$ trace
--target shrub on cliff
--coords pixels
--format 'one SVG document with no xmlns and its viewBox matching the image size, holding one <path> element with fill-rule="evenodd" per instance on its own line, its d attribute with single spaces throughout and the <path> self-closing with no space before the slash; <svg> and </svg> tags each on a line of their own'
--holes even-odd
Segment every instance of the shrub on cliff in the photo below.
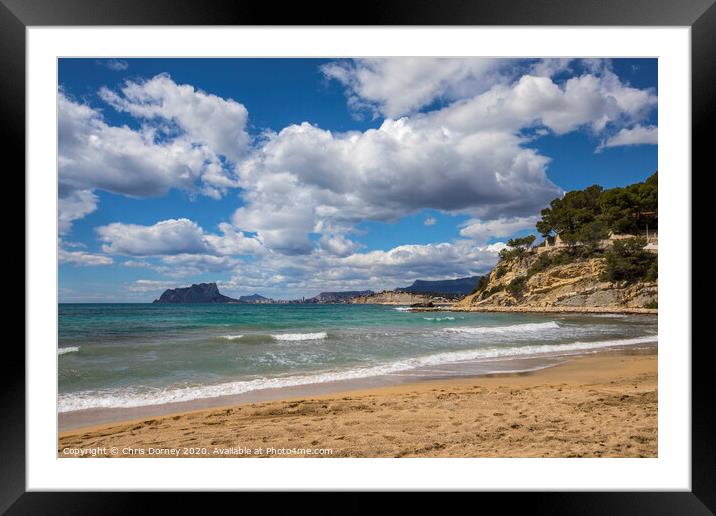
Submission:
<svg viewBox="0 0 716 516">
<path fill-rule="evenodd" d="M 526 288 L 526 284 L 528 279 L 526 276 L 521 276 L 514 279 L 507 285 L 506 289 L 514 298 L 519 299 L 521 298 Z"/>
<path fill-rule="evenodd" d="M 480 276 L 475 287 L 470 294 L 471 295 L 475 294 L 482 291 L 486 289 L 488 284 L 488 277 L 486 276 Z"/>
<path fill-rule="evenodd" d="M 605 254 L 605 271 L 601 279 L 608 281 L 632 283 L 638 281 L 655 281 L 658 277 L 658 260 L 656 255 L 645 250 L 646 239 L 642 237 L 637 237 L 615 241 L 612 247 Z"/>
<path fill-rule="evenodd" d="M 536 239 L 535 235 L 529 235 L 524 237 L 511 239 L 506 243 L 508 247 L 503 249 L 498 253 L 501 260 L 506 261 L 515 258 L 520 258 L 524 257 L 529 249 Z"/>
</svg>

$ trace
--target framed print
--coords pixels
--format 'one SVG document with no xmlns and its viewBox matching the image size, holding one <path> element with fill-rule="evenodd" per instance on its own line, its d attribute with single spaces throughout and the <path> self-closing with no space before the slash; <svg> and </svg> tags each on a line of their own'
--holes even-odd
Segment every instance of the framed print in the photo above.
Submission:
<svg viewBox="0 0 716 516">
<path fill-rule="evenodd" d="M 192 2 L 85 6 L 81 3 L 5 2 L 2 8 L 4 134 L 26 169 L 26 339 L 24 353 L 12 348 L 6 380 L 2 507 L 12 514 L 64 512 L 70 499 L 95 513 L 105 502 L 86 491 L 423 490 L 460 491 L 532 491 L 526 501 L 569 514 L 588 506 L 607 513 L 709 513 L 714 507 L 710 362 L 693 331 L 710 301 L 692 299 L 691 277 L 706 253 L 690 253 L 703 217 L 691 217 L 706 189 L 693 189 L 691 170 L 704 163 L 709 115 L 713 113 L 714 7 L 710 1 L 660 5 L 632 2 L 489 5 L 433 4 L 368 6 L 347 23 L 331 10 L 270 12 L 251 3 L 218 3 L 210 10 Z M 131 512 L 137 495 L 111 494 L 121 511 Z"/>
</svg>

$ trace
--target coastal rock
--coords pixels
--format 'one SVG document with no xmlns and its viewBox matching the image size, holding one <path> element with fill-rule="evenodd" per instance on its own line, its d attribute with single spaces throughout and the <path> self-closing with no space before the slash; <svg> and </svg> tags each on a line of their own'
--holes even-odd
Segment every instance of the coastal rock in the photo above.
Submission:
<svg viewBox="0 0 716 516">
<path fill-rule="evenodd" d="M 256 293 L 255 294 L 240 296 L 238 301 L 247 303 L 256 304 L 268 304 L 273 303 L 273 300 Z"/>
<path fill-rule="evenodd" d="M 167 304 L 174 303 L 183 303 L 187 304 L 198 303 L 241 303 L 241 301 L 222 295 L 219 291 L 216 283 L 202 283 L 200 284 L 193 284 L 189 287 L 172 289 L 168 289 L 157 299 L 153 303 Z"/>
<path fill-rule="evenodd" d="M 479 292 L 467 296 L 453 306 L 457 309 L 482 309 L 487 310 L 504 309 L 512 311 L 530 311 L 536 309 L 551 309 L 569 311 L 581 310 L 588 311 L 635 311 L 647 313 L 657 312 L 654 308 L 658 297 L 658 282 L 639 282 L 631 284 L 621 284 L 603 281 L 601 277 L 605 267 L 604 258 L 599 257 L 579 260 L 565 264 L 552 266 L 542 271 L 530 274 L 530 268 L 538 258 L 537 253 L 529 253 L 524 256 L 500 263 L 489 273 L 487 286 Z"/>
<path fill-rule="evenodd" d="M 374 294 L 374 292 L 370 290 L 365 290 L 361 291 L 351 291 L 329 292 L 323 292 L 311 298 L 306 300 L 306 302 L 321 303 L 347 303 L 351 302 L 351 299 L 360 296 L 368 296 Z"/>
<path fill-rule="evenodd" d="M 358 296 L 351 299 L 350 302 L 360 304 L 376 304 L 399 305 L 425 304 L 430 303 L 449 304 L 449 300 L 441 297 L 437 297 L 426 294 L 417 294 L 405 292 L 389 291 L 382 292 L 364 296 Z"/>
</svg>

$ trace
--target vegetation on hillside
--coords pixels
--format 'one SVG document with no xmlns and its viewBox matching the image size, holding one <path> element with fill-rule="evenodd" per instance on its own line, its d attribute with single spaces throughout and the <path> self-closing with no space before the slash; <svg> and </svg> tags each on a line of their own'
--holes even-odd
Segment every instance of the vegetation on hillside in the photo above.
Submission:
<svg viewBox="0 0 716 516">
<path fill-rule="evenodd" d="M 613 245 L 605 254 L 605 271 L 602 277 L 607 281 L 632 283 L 638 281 L 656 281 L 658 276 L 658 264 L 657 255 L 645 250 L 646 240 L 643 236 L 615 241 Z"/>
<path fill-rule="evenodd" d="M 549 238 L 558 234 L 565 243 L 572 245 L 578 244 L 593 245 L 600 240 L 608 237 L 609 233 L 622 234 L 637 234 L 648 227 L 653 230 L 657 230 L 658 184 L 658 176 L 656 172 L 646 180 L 624 187 L 613 188 L 605 190 L 600 185 L 593 185 L 585 189 L 568 192 L 564 197 L 555 199 L 541 213 L 541 219 L 535 226 L 542 236 Z"/>
<path fill-rule="evenodd" d="M 658 174 L 654 173 L 643 182 L 623 187 L 605 189 L 597 185 L 569 192 L 561 198 L 554 199 L 541 213 L 541 218 L 536 225 L 537 230 L 548 241 L 553 242 L 557 234 L 569 246 L 552 252 L 539 254 L 529 266 L 526 274 L 515 278 L 510 283 L 495 285 L 488 289 L 488 276 L 480 277 L 472 294 L 479 294 L 479 299 L 486 299 L 496 292 L 505 290 L 517 299 L 521 298 L 529 278 L 552 267 L 568 264 L 578 260 L 600 257 L 604 257 L 605 269 L 601 280 L 619 283 L 632 283 L 638 281 L 656 281 L 658 274 L 657 255 L 644 250 L 646 239 L 640 236 L 615 241 L 607 251 L 599 247 L 599 242 L 609 237 L 610 233 L 638 235 L 647 228 L 657 231 L 658 187 Z M 492 277 L 497 280 L 506 274 L 510 266 L 508 262 L 525 258 L 537 238 L 533 234 L 528 236 L 509 240 L 506 247 L 499 252 L 499 260 Z"/>
</svg>

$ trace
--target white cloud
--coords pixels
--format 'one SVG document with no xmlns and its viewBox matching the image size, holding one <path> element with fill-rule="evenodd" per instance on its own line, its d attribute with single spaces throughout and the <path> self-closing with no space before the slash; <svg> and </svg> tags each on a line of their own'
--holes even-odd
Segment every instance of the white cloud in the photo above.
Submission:
<svg viewBox="0 0 716 516">
<path fill-rule="evenodd" d="M 173 281 L 162 281 L 141 279 L 136 281 L 127 288 L 128 291 L 134 293 L 159 293 L 167 289 L 183 286 Z"/>
<path fill-rule="evenodd" d="M 88 190 L 101 189 L 109 192 L 136 197 L 150 197 L 165 194 L 170 188 L 194 189 L 197 182 L 201 182 L 205 173 L 210 177 L 216 172 L 208 169 L 208 165 L 216 162 L 216 158 L 207 147 L 194 145 L 189 141 L 180 137 L 161 143 L 155 141 L 154 130 L 147 127 L 136 131 L 126 126 L 111 126 L 106 123 L 99 112 L 84 104 L 75 103 L 60 92 L 58 100 L 59 108 L 59 177 L 62 187 L 68 190 Z M 223 187 L 208 181 L 207 186 L 214 189 Z"/>
<path fill-rule="evenodd" d="M 288 126 L 279 132 L 266 134 L 263 143 L 237 168 L 245 204 L 235 212 L 231 222 L 241 230 L 257 233 L 268 248 L 287 254 L 306 254 L 313 251 L 309 233 L 346 234 L 361 220 L 390 221 L 426 208 L 453 213 L 464 213 L 482 221 L 531 216 L 563 192 L 546 177 L 548 158 L 528 146 L 530 139 L 522 131 L 546 129 L 559 135 L 586 127 L 597 134 L 610 124 L 639 120 L 651 110 L 657 101 L 652 91 L 636 89 L 622 83 L 602 60 L 590 67 L 594 72 L 571 78 L 559 84 L 548 77 L 527 74 L 512 83 L 500 83 L 476 95 L 456 101 L 444 108 L 395 120 L 388 118 L 377 128 L 361 132 L 333 133 L 306 123 Z M 323 71 L 344 81 L 364 81 L 353 89 L 355 96 L 366 90 L 364 101 L 373 101 L 379 97 L 367 85 L 367 80 L 391 80 L 401 69 L 401 59 L 390 63 L 380 60 L 369 65 L 360 60 L 356 65 L 334 64 Z M 568 66 L 569 62 L 542 63 L 553 72 Z M 450 74 L 441 75 L 449 83 Z"/>
<path fill-rule="evenodd" d="M 173 81 L 165 74 L 140 82 L 127 81 L 119 91 L 101 90 L 101 99 L 142 123 L 139 128 L 108 125 L 99 111 L 60 95 L 60 227 L 65 233 L 73 222 L 97 208 L 96 189 L 136 197 L 163 195 L 172 188 L 218 197 L 237 187 L 242 201 L 217 234 L 207 232 L 189 219 L 169 219 L 150 226 L 116 223 L 96 228 L 105 253 L 156 257 L 148 261 L 128 261 L 124 265 L 148 267 L 164 274 L 188 275 L 204 271 L 237 271 L 229 286 L 251 290 L 263 286 L 295 292 L 330 288 L 386 288 L 385 282 L 483 273 L 496 259 L 497 247 L 481 245 L 491 237 L 504 237 L 534 226 L 536 212 L 564 192 L 547 178 L 548 157 L 529 147 L 531 133 L 563 134 L 584 128 L 599 136 L 627 126 L 602 145 L 609 146 L 639 139 L 636 130 L 656 103 L 655 93 L 623 84 L 604 60 L 585 63 L 588 73 L 555 82 L 552 78 L 572 70 L 570 60 L 545 60 L 513 70 L 502 61 L 478 59 L 407 59 L 341 61 L 322 68 L 325 75 L 345 84 L 351 104 L 400 118 L 386 118 L 379 126 L 365 131 L 331 132 L 305 122 L 264 134 L 251 145 L 246 129 L 248 115 L 243 105 Z M 472 217 L 459 231 L 464 240 L 427 246 L 401 246 L 389 251 L 358 252 L 361 244 L 351 239 L 360 221 L 392 221 L 427 209 Z M 442 108 L 419 113 L 436 100 L 451 102 Z M 259 259 L 242 262 L 234 256 L 259 255 Z"/>
<path fill-rule="evenodd" d="M 106 243 L 101 247 L 103 251 L 107 253 L 135 256 L 160 255 L 183 254 L 181 253 L 196 254 L 206 253 L 207 248 L 202 229 L 195 223 L 187 219 L 170 219 L 156 223 L 152 226 L 144 226 L 132 224 L 114 223 L 96 228 L 99 240 Z"/>
<path fill-rule="evenodd" d="M 136 117 L 150 120 L 159 119 L 176 123 L 191 141 L 205 144 L 215 152 L 235 161 L 242 155 L 249 141 L 246 131 L 248 112 L 243 105 L 233 100 L 206 93 L 188 84 L 177 85 L 168 74 L 160 74 L 149 80 L 140 82 L 127 81 L 119 94 L 107 88 L 100 89 L 100 97 L 119 111 L 124 111 Z"/>
<path fill-rule="evenodd" d="M 162 265 L 154 269 L 169 276 L 186 277 L 206 273 L 216 273 L 234 270 L 241 262 L 240 260 L 226 256 L 203 255 L 182 254 L 178 255 L 166 256 L 161 258 Z"/>
<path fill-rule="evenodd" d="M 499 219 L 487 221 L 483 221 L 472 219 L 467 221 L 460 230 L 460 235 L 480 243 L 485 242 L 492 238 L 503 238 L 508 237 L 521 230 L 530 229 L 534 230 L 535 225 L 538 219 L 537 215 L 528 217 L 519 217 Z"/>
<path fill-rule="evenodd" d="M 231 255 L 260 254 L 266 252 L 266 249 L 259 239 L 247 236 L 243 232 L 237 231 L 229 223 L 220 223 L 218 227 L 222 235 L 208 234 L 203 235 L 208 248 L 215 254 L 220 255 Z"/>
<path fill-rule="evenodd" d="M 246 131 L 247 111 L 241 104 L 199 91 L 188 85 L 178 85 L 164 74 L 142 83 L 127 82 L 121 95 L 104 88 L 100 96 L 115 107 L 145 121 L 139 129 L 109 125 L 99 110 L 69 99 L 61 90 L 58 95 L 59 137 L 60 227 L 62 232 L 68 232 L 73 221 L 96 209 L 96 196 L 92 193 L 97 189 L 132 197 L 153 197 L 163 195 L 174 188 L 218 198 L 237 185 L 232 168 L 222 161 L 222 156 L 230 160 L 239 159 L 249 142 Z"/>
<path fill-rule="evenodd" d="M 58 230 L 61 235 L 69 232 L 73 221 L 79 219 L 96 210 L 98 200 L 96 195 L 90 190 L 74 190 L 64 191 L 61 186 L 59 190 L 58 207 Z"/>
<path fill-rule="evenodd" d="M 641 119 L 656 105 L 657 99 L 651 90 L 639 90 L 623 84 L 616 75 L 606 70 L 603 75 L 598 76 L 590 74 L 570 78 L 562 85 L 555 83 L 551 78 L 525 75 L 511 85 L 499 85 L 476 97 L 456 102 L 441 110 L 427 115 L 432 121 L 460 131 L 500 130 L 514 132 L 537 125 L 542 125 L 557 134 L 563 134 L 587 126 L 596 132 L 602 131 L 608 123 L 619 123 L 624 120 L 632 121 Z"/>
<path fill-rule="evenodd" d="M 322 71 L 326 77 L 337 80 L 346 87 L 349 101 L 355 108 L 368 108 L 389 117 L 395 117 L 411 113 L 431 103 L 437 98 L 453 99 L 475 94 L 495 81 L 499 79 L 500 60 L 485 58 L 448 58 L 402 57 L 400 58 L 373 58 L 334 62 L 323 66 Z"/>
<path fill-rule="evenodd" d="M 231 222 L 241 230 L 258 233 L 267 247 L 288 254 L 309 254 L 313 248 L 308 236 L 310 232 L 342 234 L 362 220 L 390 221 L 426 208 L 458 213 L 466 213 L 488 219 L 507 215 L 522 216 L 533 213 L 562 192 L 546 176 L 545 169 L 548 159 L 532 149 L 522 147 L 523 138 L 505 131 L 462 132 L 434 122 L 432 117 L 422 116 L 416 119 L 386 120 L 378 129 L 340 134 L 323 130 L 306 123 L 287 127 L 277 134 L 268 135 L 265 144 L 238 168 L 245 204 L 235 212 Z"/>
<path fill-rule="evenodd" d="M 123 71 L 128 69 L 129 65 L 127 61 L 119 59 L 110 59 L 106 61 L 105 60 L 104 64 L 107 68 L 113 71 Z"/>
<path fill-rule="evenodd" d="M 323 235 L 320 240 L 320 247 L 328 253 L 337 256 L 346 256 L 358 250 L 361 246 L 361 245 L 341 235 Z"/>
<path fill-rule="evenodd" d="M 427 217 L 424 221 L 424 225 L 427 226 L 432 226 L 436 224 L 437 222 L 437 220 L 433 217 Z"/>
<path fill-rule="evenodd" d="M 260 262 L 243 263 L 231 279 L 220 284 L 221 290 L 238 294 L 254 291 L 276 298 L 298 298 L 302 296 L 312 296 L 322 291 L 356 290 L 371 289 L 377 291 L 391 289 L 397 286 L 406 286 L 416 279 L 436 279 L 455 278 L 484 273 L 494 266 L 500 249 L 504 248 L 504 243 L 499 243 L 488 246 L 480 246 L 469 240 L 459 240 L 449 243 L 399 246 L 386 251 L 372 251 L 339 256 L 321 250 L 309 256 L 288 256 L 277 254 L 265 255 Z"/>
<path fill-rule="evenodd" d="M 545 58 L 547 59 L 542 59 L 532 65 L 530 72 L 533 75 L 547 77 L 552 77 L 562 72 L 571 71 L 570 67 L 574 59 L 568 58 Z"/>
<path fill-rule="evenodd" d="M 657 145 L 658 141 L 658 128 L 654 126 L 648 126 L 636 125 L 635 127 L 627 129 L 628 128 L 621 129 L 618 133 L 602 142 L 599 146 L 596 151 L 599 152 L 605 148 L 620 146 L 627 146 L 649 144 Z"/>
<path fill-rule="evenodd" d="M 103 242 L 102 250 L 107 253 L 129 256 L 217 255 L 255 254 L 263 251 L 263 247 L 257 239 L 248 237 L 241 232 L 237 232 L 228 224 L 224 223 L 219 226 L 223 233 L 222 235 L 206 234 L 203 229 L 191 220 L 183 218 L 164 220 L 150 226 L 132 224 L 114 223 L 96 228 L 99 240 Z M 170 264 L 180 262 L 181 258 L 176 258 L 164 262 Z M 205 265 L 213 262 L 209 259 L 204 259 Z M 220 263 L 217 259 L 212 263 Z"/>
<path fill-rule="evenodd" d="M 113 259 L 107 256 L 98 254 L 90 253 L 83 251 L 68 251 L 62 248 L 58 248 L 58 261 L 61 263 L 70 263 L 78 265 L 88 266 L 109 265 L 113 263 Z"/>
</svg>

